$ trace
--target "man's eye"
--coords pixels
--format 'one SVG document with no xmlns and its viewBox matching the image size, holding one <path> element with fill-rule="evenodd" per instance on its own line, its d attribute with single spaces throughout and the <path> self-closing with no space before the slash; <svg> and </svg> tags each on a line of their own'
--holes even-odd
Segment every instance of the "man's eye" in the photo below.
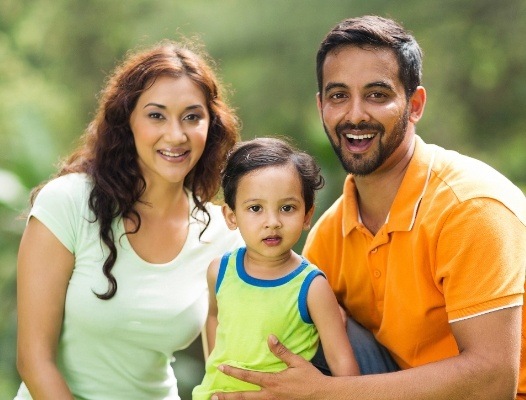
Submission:
<svg viewBox="0 0 526 400">
<path fill-rule="evenodd" d="M 330 97 L 334 99 L 340 99 L 345 98 L 345 95 L 342 93 L 335 93 L 330 96 Z"/>
<path fill-rule="evenodd" d="M 385 93 L 379 92 L 374 92 L 370 94 L 369 93 L 369 97 L 373 99 L 379 100 L 383 100 L 387 98 L 387 95 Z"/>
</svg>

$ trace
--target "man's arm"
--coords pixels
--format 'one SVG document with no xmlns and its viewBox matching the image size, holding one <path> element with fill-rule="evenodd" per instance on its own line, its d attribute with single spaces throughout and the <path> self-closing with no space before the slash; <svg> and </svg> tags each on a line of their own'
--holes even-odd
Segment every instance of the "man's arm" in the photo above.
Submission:
<svg viewBox="0 0 526 400">
<path fill-rule="evenodd" d="M 356 399 L 363 400 L 374 399 L 453 400 L 458 399 L 499 400 L 514 399 L 518 378 L 521 340 L 521 307 L 515 306 L 453 323 L 452 330 L 459 347 L 459 355 L 448 359 L 393 373 L 352 377 L 329 377 L 323 375 L 307 361 L 293 354 L 273 337 L 269 337 L 269 349 L 288 365 L 287 369 L 278 373 L 264 373 L 243 370 L 228 366 L 219 368 L 227 374 L 258 385 L 262 388 L 260 392 L 232 393 L 217 393 L 212 399 L 216 400 L 299 399 Z"/>
</svg>

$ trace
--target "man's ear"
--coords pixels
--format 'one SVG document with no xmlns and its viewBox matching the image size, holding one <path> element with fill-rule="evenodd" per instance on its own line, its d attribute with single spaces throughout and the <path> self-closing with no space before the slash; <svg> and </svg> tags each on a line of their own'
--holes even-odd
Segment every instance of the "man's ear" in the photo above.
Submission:
<svg viewBox="0 0 526 400">
<path fill-rule="evenodd" d="M 315 208 L 314 204 L 309 211 L 305 214 L 304 220 L 303 229 L 306 230 L 310 229 L 313 216 Z"/>
<path fill-rule="evenodd" d="M 316 101 L 319 117 L 323 122 L 322 113 L 321 94 L 318 91 L 316 94 Z"/>
<path fill-rule="evenodd" d="M 225 221 L 229 229 L 233 230 L 237 229 L 237 222 L 235 214 L 233 210 L 231 210 L 229 206 L 223 203 L 222 208 L 222 212 L 225 219 Z"/>
<path fill-rule="evenodd" d="M 409 119 L 414 125 L 418 122 L 422 116 L 424 111 L 426 100 L 426 92 L 424 87 L 418 86 L 413 94 L 409 99 L 410 109 L 410 114 Z"/>
</svg>

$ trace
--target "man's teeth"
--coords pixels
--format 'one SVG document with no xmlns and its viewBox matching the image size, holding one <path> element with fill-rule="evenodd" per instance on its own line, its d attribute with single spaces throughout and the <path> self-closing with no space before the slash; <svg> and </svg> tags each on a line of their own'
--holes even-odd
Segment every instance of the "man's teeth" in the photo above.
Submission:
<svg viewBox="0 0 526 400">
<path fill-rule="evenodd" d="M 168 151 L 162 150 L 158 151 L 163 155 L 172 157 L 176 157 L 180 156 L 185 153 L 175 153 Z"/>
<path fill-rule="evenodd" d="M 362 135 L 346 134 L 346 137 L 349 139 L 353 139 L 357 140 L 358 139 L 370 139 L 374 137 L 376 135 L 374 134 L 366 134 Z"/>
</svg>

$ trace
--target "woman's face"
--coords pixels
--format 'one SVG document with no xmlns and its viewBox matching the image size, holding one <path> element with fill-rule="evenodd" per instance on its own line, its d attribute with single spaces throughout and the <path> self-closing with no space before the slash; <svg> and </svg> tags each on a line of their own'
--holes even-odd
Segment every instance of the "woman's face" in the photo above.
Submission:
<svg viewBox="0 0 526 400">
<path fill-rule="evenodd" d="M 210 119 L 205 96 L 201 89 L 187 76 L 176 78 L 165 76 L 161 76 L 146 90 L 139 97 L 136 105 L 130 116 L 130 125 L 133 135 L 138 155 L 138 162 L 139 166 L 148 186 L 155 184 L 183 184 L 185 178 L 197 163 L 203 153 L 207 138 Z"/>
</svg>

